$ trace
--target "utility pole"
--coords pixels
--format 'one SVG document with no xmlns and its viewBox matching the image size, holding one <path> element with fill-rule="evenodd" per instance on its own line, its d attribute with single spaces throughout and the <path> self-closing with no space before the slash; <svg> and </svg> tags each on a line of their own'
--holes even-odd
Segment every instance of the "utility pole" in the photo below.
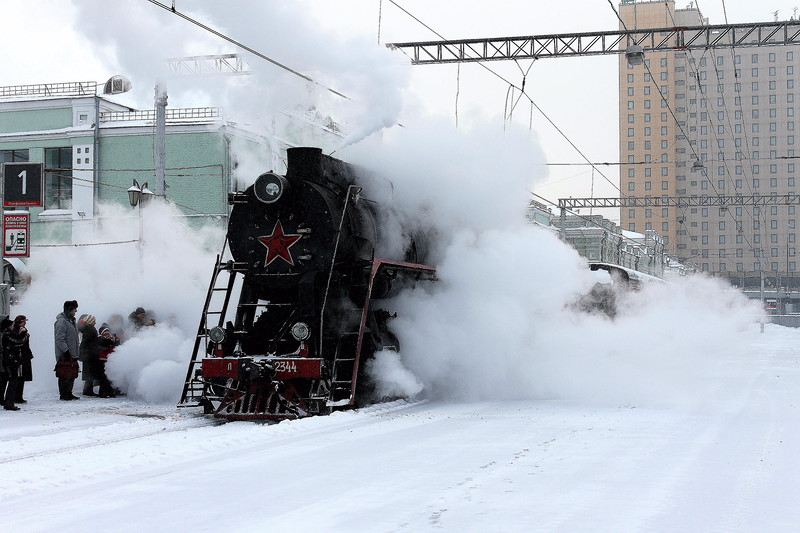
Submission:
<svg viewBox="0 0 800 533">
<path fill-rule="evenodd" d="M 155 87 L 156 129 L 156 135 L 154 151 L 155 175 L 155 195 L 163 199 L 165 196 L 165 149 L 166 127 L 166 108 L 168 99 L 166 89 L 162 87 L 158 82 Z"/>
</svg>

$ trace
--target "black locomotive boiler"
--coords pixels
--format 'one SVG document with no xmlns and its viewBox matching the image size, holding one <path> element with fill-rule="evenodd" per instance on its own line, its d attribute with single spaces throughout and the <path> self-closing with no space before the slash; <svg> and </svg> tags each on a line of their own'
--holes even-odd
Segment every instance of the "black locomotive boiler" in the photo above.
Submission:
<svg viewBox="0 0 800 533">
<path fill-rule="evenodd" d="M 365 173 L 314 148 L 290 148 L 286 176 L 270 172 L 260 175 L 252 186 L 230 195 L 231 210 L 225 247 L 216 262 L 179 406 L 202 406 L 206 413 L 229 419 L 280 420 L 298 418 L 353 407 L 368 397 L 371 389 L 364 371 L 365 363 L 377 350 L 398 349 L 398 342 L 388 325 L 393 313 L 384 307 L 386 299 L 411 283 L 435 278 L 435 269 L 427 264 L 421 239 L 406 235 L 391 257 L 379 257 L 388 241 L 397 242 L 396 235 L 385 235 L 383 222 L 392 214 L 391 208 L 364 198 L 362 184 Z"/>
</svg>

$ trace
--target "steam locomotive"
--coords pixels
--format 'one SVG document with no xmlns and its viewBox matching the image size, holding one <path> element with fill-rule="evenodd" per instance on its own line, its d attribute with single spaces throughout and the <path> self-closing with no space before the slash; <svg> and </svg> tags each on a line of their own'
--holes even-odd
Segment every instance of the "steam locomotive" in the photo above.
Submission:
<svg viewBox="0 0 800 533">
<path fill-rule="evenodd" d="M 435 268 L 426 263 L 426 240 L 409 231 L 393 249 L 386 244 L 399 241 L 383 227 L 402 228 L 392 208 L 367 199 L 362 193 L 370 175 L 315 148 L 289 148 L 287 174 L 263 173 L 246 191 L 229 194 L 231 209 L 225 246 L 215 265 L 179 406 L 201 406 L 208 415 L 235 420 L 282 420 L 324 414 L 371 400 L 372 387 L 365 372 L 365 362 L 379 350 L 399 350 L 398 341 L 388 325 L 394 313 L 384 307 L 387 299 L 411 284 L 435 279 Z"/>
</svg>

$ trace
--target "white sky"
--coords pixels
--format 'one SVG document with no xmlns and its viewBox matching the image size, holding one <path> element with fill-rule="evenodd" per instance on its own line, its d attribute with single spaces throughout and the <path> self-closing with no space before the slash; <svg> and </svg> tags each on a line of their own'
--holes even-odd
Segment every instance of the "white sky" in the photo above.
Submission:
<svg viewBox="0 0 800 533">
<path fill-rule="evenodd" d="M 0 47 L 4 59 L 0 85 L 85 80 L 103 81 L 117 72 L 131 77 L 135 87 L 152 87 L 153 79 L 146 79 L 132 63 L 150 61 L 155 49 L 165 57 L 234 51 L 233 47 L 145 0 L 120 0 L 109 5 L 95 0 L 29 0 L 25 2 L 2 1 L 4 25 Z M 236 0 L 224 3 L 176 0 L 177 10 L 188 12 L 246 44 L 341 91 L 355 90 L 354 99 L 371 100 L 342 79 L 339 68 L 324 65 L 364 62 L 365 47 L 370 41 L 377 47 L 380 9 L 380 43 L 436 39 L 429 31 L 388 0 L 299 1 L 290 5 L 276 1 Z M 543 59 L 531 67 L 525 88 L 537 104 L 585 155 L 595 162 L 615 162 L 618 158 L 617 117 L 617 65 L 615 57 Z M 608 0 L 577 0 L 547 3 L 522 0 L 499 0 L 490 3 L 454 1 L 402 0 L 397 3 L 448 39 L 616 30 L 617 19 Z M 456 65 L 431 65 L 412 67 L 409 80 L 399 80 L 403 85 L 404 111 L 397 117 L 401 122 L 420 112 L 441 114 L 454 123 L 457 87 L 459 124 L 467 128 L 477 117 L 502 128 L 508 86 L 476 64 L 462 65 L 458 88 Z M 724 23 L 723 5 L 730 23 L 770 21 L 777 10 L 781 19 L 792 17 L 796 2 L 785 0 L 754 2 L 747 0 L 704 0 L 695 2 L 714 25 Z M 547 175 L 534 186 L 534 191 L 552 200 L 566 196 L 591 196 L 593 171 L 585 166 L 552 167 L 531 169 L 532 174 Z M 533 112 L 533 131 L 550 163 L 584 163 L 583 159 L 537 111 Z M 488 66 L 519 85 L 529 64 L 494 62 Z M 172 106 L 224 105 L 216 98 L 187 92 L 182 99 L 170 99 Z M 616 190 L 598 174 L 594 176 L 594 196 L 616 196 Z M 521 101 L 514 114 L 514 122 L 527 129 L 531 114 L 530 105 Z M 257 33 L 280 35 L 287 49 L 258 42 Z M 148 108 L 153 89 L 139 91 L 138 100 L 121 102 Z M 611 166 L 600 169 L 614 184 L 618 182 L 618 168 Z M 365 69 L 378 75 L 381 57 Z M 376 87 L 395 81 L 379 78 Z M 335 63 L 321 59 L 328 54 L 335 56 Z M 293 48 L 307 64 L 291 56 Z M 686 7 L 688 2 L 678 2 L 677 7 Z M 321 67 L 313 59 L 318 53 Z M 253 64 L 265 62 L 251 57 Z M 156 74 L 163 66 L 152 66 Z M 110 9 L 119 16 L 107 16 Z"/>
</svg>

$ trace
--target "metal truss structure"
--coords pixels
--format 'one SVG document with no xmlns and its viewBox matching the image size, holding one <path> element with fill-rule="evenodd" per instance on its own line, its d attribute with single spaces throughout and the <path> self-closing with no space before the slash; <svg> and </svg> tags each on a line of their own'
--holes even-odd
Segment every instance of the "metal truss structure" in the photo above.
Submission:
<svg viewBox="0 0 800 533">
<path fill-rule="evenodd" d="M 199 75 L 212 74 L 245 75 L 249 74 L 247 69 L 248 65 L 246 61 L 238 54 L 224 54 L 220 55 L 209 55 L 175 58 L 171 58 L 167 60 L 171 75 Z"/>
<path fill-rule="evenodd" d="M 784 22 L 757 23 L 652 29 L 644 29 L 534 36 L 486 38 L 420 42 L 390 43 L 387 47 L 400 50 L 411 58 L 413 64 L 432 64 L 473 62 L 518 59 L 538 59 L 554 57 L 624 54 L 629 46 L 640 46 L 643 51 L 671 51 L 725 47 L 758 46 L 772 46 L 792 44 L 800 44 L 800 21 L 792 20 Z"/>
<path fill-rule="evenodd" d="M 626 208 L 649 207 L 711 207 L 750 206 L 785 205 L 800 205 L 800 195 L 792 193 L 785 195 L 774 195 L 764 196 L 760 195 L 710 196 L 668 196 L 605 198 L 559 198 L 557 207 L 562 210 L 582 208 Z"/>
</svg>

